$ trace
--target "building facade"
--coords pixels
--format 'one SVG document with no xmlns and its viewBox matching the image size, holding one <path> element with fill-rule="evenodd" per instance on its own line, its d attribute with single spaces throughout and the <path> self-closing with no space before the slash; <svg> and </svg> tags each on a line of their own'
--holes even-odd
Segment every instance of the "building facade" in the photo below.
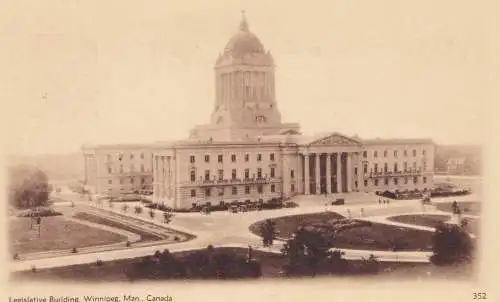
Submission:
<svg viewBox="0 0 500 302">
<path fill-rule="evenodd" d="M 217 59 L 215 66 L 216 89 L 215 104 L 209 125 L 197 125 L 191 130 L 188 140 L 144 145 L 84 147 L 86 170 L 86 180 L 90 190 L 96 194 L 129 193 L 139 188 L 152 188 L 154 201 L 176 208 L 189 208 L 194 204 L 213 204 L 260 200 L 264 201 L 277 197 L 289 198 L 298 195 L 322 195 L 391 190 L 424 190 L 433 186 L 434 144 L 430 139 L 386 139 L 364 140 L 334 132 L 311 136 L 301 135 L 299 123 L 282 123 L 275 94 L 275 69 L 272 55 L 249 29 L 244 17 L 237 32 L 231 39 Z"/>
</svg>

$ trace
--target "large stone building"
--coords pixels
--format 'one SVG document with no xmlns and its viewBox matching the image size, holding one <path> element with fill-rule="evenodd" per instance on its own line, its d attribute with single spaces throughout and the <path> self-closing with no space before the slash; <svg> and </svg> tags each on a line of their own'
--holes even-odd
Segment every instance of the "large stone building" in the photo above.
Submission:
<svg viewBox="0 0 500 302">
<path fill-rule="evenodd" d="M 215 67 L 216 87 L 215 104 L 209 125 L 194 126 L 187 140 L 145 145 L 121 145 L 85 147 L 86 184 L 93 193 L 104 195 L 153 190 L 153 200 L 177 208 L 189 208 L 194 204 L 199 204 L 254 200 L 267 200 L 274 197 L 291 197 L 297 195 L 314 195 L 391 190 L 407 190 L 431 188 L 433 183 L 434 145 L 430 139 L 386 139 L 364 140 L 332 132 L 311 137 L 300 134 L 300 124 L 282 123 L 275 93 L 275 69 L 272 55 L 249 29 L 244 17 L 238 29 L 217 59 Z"/>
</svg>

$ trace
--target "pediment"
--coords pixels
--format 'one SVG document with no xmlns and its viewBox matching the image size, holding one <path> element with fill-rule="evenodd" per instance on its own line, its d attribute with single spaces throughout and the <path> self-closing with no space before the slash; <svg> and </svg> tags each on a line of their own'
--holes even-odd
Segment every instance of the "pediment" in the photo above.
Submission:
<svg viewBox="0 0 500 302">
<path fill-rule="evenodd" d="M 361 142 L 357 140 L 337 133 L 333 133 L 333 134 L 328 135 L 318 139 L 312 141 L 309 145 L 316 146 L 334 145 L 351 146 L 360 146 Z"/>
</svg>

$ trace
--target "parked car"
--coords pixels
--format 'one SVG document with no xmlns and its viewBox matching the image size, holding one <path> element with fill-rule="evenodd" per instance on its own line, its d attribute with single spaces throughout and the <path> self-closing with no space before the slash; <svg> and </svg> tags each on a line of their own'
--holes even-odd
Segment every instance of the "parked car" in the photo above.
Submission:
<svg viewBox="0 0 500 302">
<path fill-rule="evenodd" d="M 342 198 L 337 198 L 336 200 L 331 202 L 331 205 L 343 205 L 345 204 L 345 200 Z"/>
</svg>

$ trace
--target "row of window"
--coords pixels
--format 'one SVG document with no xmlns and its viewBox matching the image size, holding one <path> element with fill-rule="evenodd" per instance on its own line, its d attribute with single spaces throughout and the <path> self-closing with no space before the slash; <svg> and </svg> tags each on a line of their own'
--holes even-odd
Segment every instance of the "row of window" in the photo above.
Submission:
<svg viewBox="0 0 500 302">
<path fill-rule="evenodd" d="M 414 149 L 412 151 L 412 156 L 415 157 L 417 156 L 417 151 L 418 150 Z M 398 156 L 398 150 L 394 150 L 393 153 L 394 157 L 397 158 Z M 383 151 L 383 156 L 386 157 L 388 157 L 388 151 L 386 150 Z M 408 155 L 408 150 L 404 150 L 403 152 L 403 156 L 407 157 Z M 373 155 L 376 159 L 378 156 L 378 151 L 373 151 Z M 364 151 L 363 153 L 363 157 L 366 158 L 367 158 L 367 151 Z M 422 151 L 422 155 L 424 156 L 426 155 L 426 151 L 424 148 Z"/>
<path fill-rule="evenodd" d="M 119 184 L 120 183 L 122 186 L 125 182 L 125 178 L 120 178 Z M 145 178 L 141 177 L 143 178 L 140 178 L 140 184 L 145 184 Z M 134 178 L 130 178 L 129 182 L 131 183 L 129 184 L 135 184 L 135 182 Z M 110 185 L 113 183 L 111 179 L 109 179 L 108 182 L 109 186 Z"/>
<path fill-rule="evenodd" d="M 219 154 L 217 157 L 218 163 L 223 163 L 224 158 L 222 154 Z M 210 155 L 204 155 L 204 162 L 209 164 L 210 160 Z M 269 156 L 269 160 L 271 161 L 275 161 L 275 154 L 270 152 Z M 196 156 L 191 154 L 190 159 L 190 163 L 195 163 L 196 161 Z M 236 154 L 232 154 L 231 157 L 231 162 L 236 162 L 237 158 Z M 256 159 L 258 161 L 262 161 L 262 154 L 258 153 L 260 154 L 257 154 Z M 249 161 L 249 154 L 245 154 L 244 157 L 244 161 L 247 162 Z"/>
<path fill-rule="evenodd" d="M 403 165 L 403 171 L 407 171 L 410 170 L 407 162 L 404 162 Z M 379 172 L 379 168 L 377 163 L 375 163 L 372 171 L 376 173 Z M 393 170 L 394 172 L 398 172 L 399 170 L 399 168 L 398 163 L 394 163 Z M 363 171 L 365 174 L 368 173 L 368 164 L 364 164 L 363 167 Z M 387 173 L 388 171 L 388 165 L 386 162 L 384 165 L 383 172 Z M 413 163 L 412 169 L 415 170 L 417 169 L 417 164 L 418 163 L 414 162 Z M 424 171 L 426 168 L 426 164 L 424 161 Z"/>
<path fill-rule="evenodd" d="M 398 185 L 399 183 L 399 179 L 397 178 L 393 178 L 393 181 L 394 185 Z M 374 179 L 374 186 L 378 186 L 379 184 L 379 179 Z M 389 185 L 389 178 L 385 178 L 384 181 L 384 185 Z M 416 184 L 418 183 L 418 177 L 413 177 L 413 183 Z M 408 184 L 409 179 L 407 178 L 409 177 L 405 177 L 403 181 L 405 183 L 403 184 Z M 423 176 L 422 181 L 424 184 L 427 183 L 427 178 Z M 367 187 L 368 185 L 368 180 L 364 180 L 364 186 Z M 356 180 L 355 185 L 357 188 L 357 182 Z"/>
<path fill-rule="evenodd" d="M 259 178 L 259 179 L 263 178 L 263 175 L 262 168 L 257 168 L 257 172 L 255 176 L 255 173 L 252 178 Z M 190 179 L 191 183 L 196 181 L 196 171 L 191 169 L 190 174 Z M 211 180 L 210 175 L 210 170 L 205 170 L 204 173 L 204 180 L 208 181 Z M 272 178 L 276 177 L 275 168 L 271 167 L 269 171 L 269 175 L 265 175 L 268 176 Z M 231 174 L 231 179 L 235 181 L 238 177 L 237 176 L 237 169 L 232 169 Z M 224 178 L 224 170 L 220 169 L 217 174 L 218 180 L 223 180 Z M 244 169 L 244 179 L 249 179 L 250 177 L 250 170 L 251 169 L 248 168 Z M 290 172 L 291 179 L 292 177 L 292 180 L 295 176 L 295 174 L 293 168 Z"/>
<path fill-rule="evenodd" d="M 207 197 L 213 196 L 212 195 L 213 188 L 208 187 L 204 189 L 204 196 Z M 262 194 L 264 190 L 264 185 L 256 185 L 257 193 L 258 193 Z M 244 189 L 244 194 L 246 195 L 250 195 L 251 193 L 251 187 L 249 186 L 245 186 Z M 238 187 L 234 186 L 232 187 L 231 188 L 231 194 L 233 195 L 237 195 L 238 193 Z M 224 196 L 225 191 L 223 186 L 222 188 L 218 188 L 218 196 Z M 197 190 L 195 189 L 191 189 L 190 194 L 191 197 L 197 197 Z M 272 184 L 271 186 L 270 184 L 270 192 L 275 194 L 276 190 L 276 185 Z M 295 191 L 295 187 L 292 183 L 291 187 L 291 191 L 293 192 Z"/>
<path fill-rule="evenodd" d="M 133 163 L 132 165 L 131 163 L 129 172 L 135 172 L 135 167 Z M 141 164 L 140 168 L 140 172 L 145 172 L 145 168 L 143 164 Z M 120 165 L 119 170 L 120 173 L 124 173 L 124 170 L 123 165 Z M 111 174 L 112 172 L 112 167 L 108 167 L 108 173 Z"/>
<path fill-rule="evenodd" d="M 126 157 L 123 153 L 118 153 L 117 155 L 117 159 L 121 161 L 122 160 Z M 112 156 L 113 155 L 109 154 L 107 156 L 107 162 L 112 161 Z M 135 156 L 132 152 L 129 156 L 129 159 L 132 160 L 136 157 Z M 145 158 L 145 154 L 143 153 L 140 154 L 140 159 L 144 159 Z"/>
</svg>

